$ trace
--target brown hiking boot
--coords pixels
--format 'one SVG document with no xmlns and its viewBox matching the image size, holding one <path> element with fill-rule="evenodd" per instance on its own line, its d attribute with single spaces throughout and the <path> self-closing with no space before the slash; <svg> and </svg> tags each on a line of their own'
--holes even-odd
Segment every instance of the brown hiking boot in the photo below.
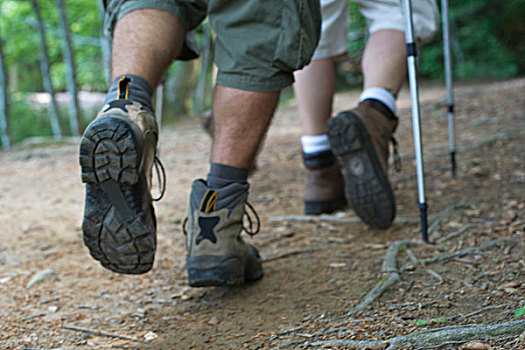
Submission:
<svg viewBox="0 0 525 350">
<path fill-rule="evenodd" d="M 104 106 L 95 119 L 87 128 L 81 140 L 79 161 L 82 169 L 82 180 L 86 185 L 86 195 L 84 217 L 82 226 L 84 242 L 93 258 L 99 261 L 105 267 L 115 272 L 133 274 L 145 273 L 150 270 L 153 264 L 156 246 L 156 221 L 150 192 L 151 184 L 151 175 L 153 164 L 160 164 L 155 156 L 158 134 L 156 119 L 151 111 L 140 104 L 129 100 L 116 100 Z"/>
<path fill-rule="evenodd" d="M 397 127 L 398 119 L 387 107 L 377 100 L 364 100 L 353 110 L 342 112 L 328 122 L 327 127 L 327 132 L 332 150 L 338 159 L 344 170 L 345 193 L 355 212 L 364 222 L 373 227 L 384 229 L 390 227 L 395 216 L 395 198 L 387 176 L 387 172 L 389 152 L 389 143 L 392 138 L 392 134 Z"/>
<path fill-rule="evenodd" d="M 306 169 L 307 177 L 304 199 L 305 215 L 319 215 L 325 213 L 330 213 L 344 208 L 347 202 L 344 193 L 344 183 L 341 168 L 332 151 L 325 151 L 312 154 L 303 154 L 304 165 Z"/>
</svg>

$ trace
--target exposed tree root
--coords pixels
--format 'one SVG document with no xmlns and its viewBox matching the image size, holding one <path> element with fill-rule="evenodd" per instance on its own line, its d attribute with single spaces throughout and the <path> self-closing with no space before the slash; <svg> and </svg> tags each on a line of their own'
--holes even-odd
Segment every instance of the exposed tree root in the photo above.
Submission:
<svg viewBox="0 0 525 350">
<path fill-rule="evenodd" d="M 364 309 L 379 297 L 392 286 L 400 281 L 400 277 L 397 268 L 397 257 L 399 250 L 403 247 L 405 247 L 418 244 L 418 242 L 405 240 L 406 241 L 397 241 L 392 243 L 389 247 L 382 265 L 382 272 L 387 274 L 366 296 L 363 301 L 346 313 L 347 316 Z"/>
<path fill-rule="evenodd" d="M 303 346 L 316 347 L 328 346 L 349 348 L 384 349 L 390 350 L 424 345 L 427 346 L 453 342 L 458 343 L 467 342 L 473 339 L 492 340 L 504 337 L 518 337 L 521 333 L 525 332 L 525 320 L 515 321 L 490 325 L 472 325 L 448 327 L 433 330 L 429 330 L 414 332 L 410 334 L 396 337 L 385 340 L 367 341 L 339 339 L 310 342 L 303 343 Z"/>
</svg>

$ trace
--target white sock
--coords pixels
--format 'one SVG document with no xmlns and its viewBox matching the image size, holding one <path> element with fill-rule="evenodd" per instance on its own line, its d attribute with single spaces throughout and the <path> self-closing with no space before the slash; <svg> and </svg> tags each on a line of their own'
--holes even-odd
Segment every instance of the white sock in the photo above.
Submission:
<svg viewBox="0 0 525 350">
<path fill-rule="evenodd" d="M 302 149 L 305 154 L 311 154 L 329 150 L 330 149 L 327 134 L 321 135 L 302 135 L 301 137 Z"/>
<path fill-rule="evenodd" d="M 395 115 L 396 111 L 396 103 L 395 98 L 391 92 L 386 89 L 378 87 L 372 87 L 364 90 L 361 94 L 359 100 L 361 102 L 367 99 L 375 99 L 381 102 L 391 110 Z"/>
</svg>

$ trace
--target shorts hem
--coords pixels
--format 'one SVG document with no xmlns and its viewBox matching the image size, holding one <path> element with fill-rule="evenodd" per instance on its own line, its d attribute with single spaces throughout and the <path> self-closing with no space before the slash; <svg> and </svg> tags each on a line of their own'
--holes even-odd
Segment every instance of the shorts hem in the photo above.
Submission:
<svg viewBox="0 0 525 350">
<path fill-rule="evenodd" d="M 246 91 L 263 92 L 268 92 L 279 91 L 288 86 L 292 85 L 294 81 L 293 74 L 283 73 L 277 76 L 270 78 L 262 79 L 258 77 L 243 75 L 223 73 L 218 73 L 216 81 L 217 85 Z"/>
</svg>

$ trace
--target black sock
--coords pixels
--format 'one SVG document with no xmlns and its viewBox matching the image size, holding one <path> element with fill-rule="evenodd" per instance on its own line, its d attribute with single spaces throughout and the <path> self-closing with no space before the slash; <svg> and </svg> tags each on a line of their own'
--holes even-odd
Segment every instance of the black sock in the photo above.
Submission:
<svg viewBox="0 0 525 350">
<path fill-rule="evenodd" d="M 117 77 L 111 84 L 105 100 L 105 105 L 116 100 L 129 100 L 137 102 L 151 111 L 153 111 L 151 99 L 152 99 L 152 90 L 148 82 L 142 77 L 130 74 L 126 74 Z"/>
<path fill-rule="evenodd" d="M 211 163 L 209 172 L 207 176 L 207 187 L 216 189 L 223 187 L 227 185 L 235 182 L 243 184 L 247 184 L 248 173 L 249 173 L 248 169 L 234 167 L 220 164 L 216 163 Z"/>
</svg>

